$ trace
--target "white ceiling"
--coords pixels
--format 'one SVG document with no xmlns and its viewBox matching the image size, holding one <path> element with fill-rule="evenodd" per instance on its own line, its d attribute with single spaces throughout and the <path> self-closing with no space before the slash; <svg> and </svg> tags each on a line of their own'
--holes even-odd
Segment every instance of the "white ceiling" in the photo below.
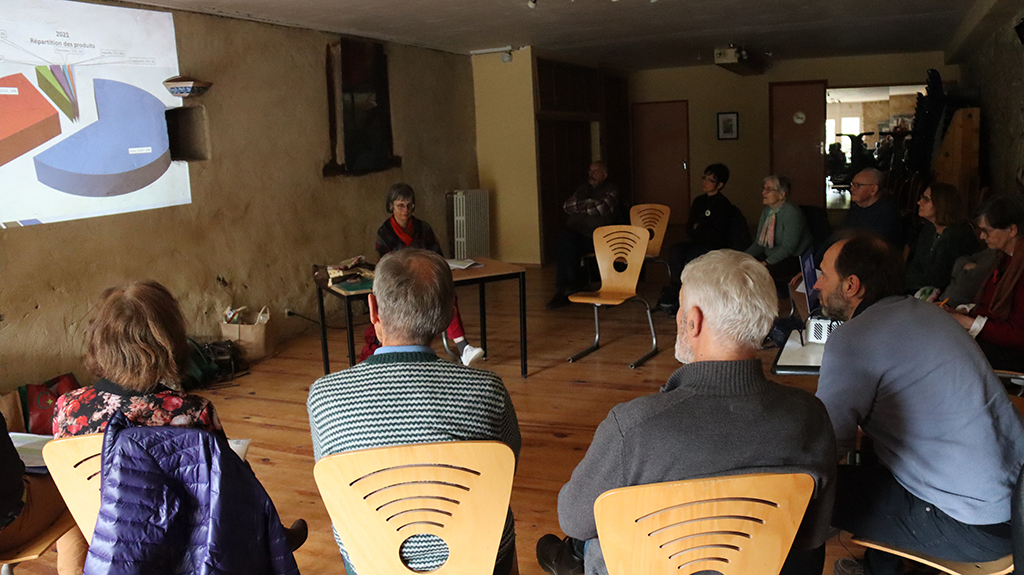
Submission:
<svg viewBox="0 0 1024 575">
<path fill-rule="evenodd" d="M 772 52 L 773 59 L 784 59 L 941 50 L 949 43 L 973 2 L 969 0 L 662 0 L 539 0 L 532 10 L 525 0 L 150 0 L 146 4 L 302 27 L 427 47 L 459 53 L 502 46 L 532 46 L 540 52 L 569 60 L 629 70 L 711 63 L 713 48 L 735 43 L 752 50 Z"/>
</svg>

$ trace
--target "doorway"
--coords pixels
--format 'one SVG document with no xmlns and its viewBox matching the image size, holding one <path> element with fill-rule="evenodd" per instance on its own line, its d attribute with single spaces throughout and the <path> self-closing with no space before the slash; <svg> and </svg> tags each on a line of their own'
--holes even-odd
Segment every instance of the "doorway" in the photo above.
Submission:
<svg viewBox="0 0 1024 575">
<path fill-rule="evenodd" d="M 792 182 L 792 189 L 788 199 L 798 205 L 825 207 L 825 124 L 826 116 L 825 97 L 827 85 L 826 79 L 798 82 L 774 82 L 769 84 L 770 172 L 774 174 L 788 176 Z"/>
<path fill-rule="evenodd" d="M 634 178 L 633 195 L 636 203 L 653 203 L 667 205 L 671 210 L 669 224 L 680 229 L 687 223 L 690 200 L 688 111 L 688 100 L 663 102 L 637 103 L 632 105 L 632 113 L 634 152 Z"/>
</svg>

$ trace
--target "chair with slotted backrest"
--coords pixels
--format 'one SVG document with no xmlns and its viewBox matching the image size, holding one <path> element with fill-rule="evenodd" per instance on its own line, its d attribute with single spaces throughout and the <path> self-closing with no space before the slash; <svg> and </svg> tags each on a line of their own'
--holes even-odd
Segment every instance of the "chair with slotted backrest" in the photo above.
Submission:
<svg viewBox="0 0 1024 575">
<path fill-rule="evenodd" d="M 814 489 L 814 479 L 806 474 L 751 474 L 670 482 L 613 489 L 602 494 L 595 502 L 594 509 L 599 541 L 610 575 L 629 575 L 636 572 L 651 575 L 686 575 L 707 570 L 729 575 L 777 575 L 784 564 Z"/>
<path fill-rule="evenodd" d="M 669 220 L 670 210 L 668 206 L 657 204 L 637 204 L 630 209 L 630 225 L 646 228 L 649 233 L 649 240 L 646 252 L 646 260 L 659 263 L 665 266 L 667 272 L 671 277 L 671 269 L 667 261 L 659 258 Z"/>
<path fill-rule="evenodd" d="M 33 560 L 38 558 L 51 548 L 58 539 L 75 525 L 75 520 L 68 511 L 64 511 L 49 527 L 34 538 L 18 547 L 0 551 L 0 575 L 12 575 L 14 566 L 22 562 Z"/>
<path fill-rule="evenodd" d="M 400 558 L 399 549 L 411 535 L 426 534 L 438 537 L 447 543 L 449 559 L 433 573 L 437 575 L 476 575 L 493 572 L 508 509 L 515 464 L 514 454 L 507 445 L 492 440 L 417 444 L 352 451 L 323 457 L 314 467 L 314 477 L 333 524 L 355 568 L 360 572 L 388 575 L 409 575 L 411 571 Z"/>
<path fill-rule="evenodd" d="M 101 457 L 103 434 L 91 434 L 54 440 L 46 444 L 43 449 L 43 457 L 49 471 L 68 508 L 86 540 L 91 542 L 100 507 Z"/>
<path fill-rule="evenodd" d="M 567 296 L 571 302 L 594 305 L 595 337 L 592 345 L 569 358 L 569 362 L 574 362 L 600 348 L 600 333 L 598 310 L 600 306 L 615 306 L 628 301 L 635 301 L 645 306 L 652 337 L 652 348 L 642 357 L 630 364 L 630 368 L 639 367 L 658 352 L 657 341 L 649 304 L 636 294 L 636 286 L 649 242 L 649 232 L 645 228 L 634 226 L 606 226 L 595 229 L 593 236 L 596 256 L 601 278 L 601 288 L 595 292 L 580 292 Z"/>
</svg>

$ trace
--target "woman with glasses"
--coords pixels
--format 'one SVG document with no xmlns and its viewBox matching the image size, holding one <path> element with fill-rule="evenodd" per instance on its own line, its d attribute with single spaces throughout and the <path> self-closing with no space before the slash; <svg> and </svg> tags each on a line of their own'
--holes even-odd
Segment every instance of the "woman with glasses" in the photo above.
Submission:
<svg viewBox="0 0 1024 575">
<path fill-rule="evenodd" d="M 428 223 L 413 216 L 415 205 L 415 192 L 407 183 L 396 183 L 387 190 L 386 210 L 391 216 L 378 228 L 375 249 L 381 257 L 390 252 L 409 247 L 428 250 L 444 256 L 431 227 Z M 465 337 L 465 332 L 459 312 L 457 298 L 452 320 L 446 331 L 447 337 L 456 343 L 461 362 L 469 367 L 484 356 L 483 349 L 470 345 Z M 375 335 L 374 342 L 368 346 L 368 350 L 376 349 Z M 371 336 L 368 329 L 367 336 L 368 341 Z"/>
<path fill-rule="evenodd" d="M 800 271 L 798 256 L 811 247 L 812 237 L 802 210 L 797 206 L 786 201 L 791 185 L 790 180 L 784 176 L 773 175 L 765 178 L 763 182 L 762 195 L 764 206 L 760 219 L 755 240 L 745 252 L 761 261 L 768 269 L 774 279 L 787 281 Z"/>
<path fill-rule="evenodd" d="M 944 291 L 949 284 L 954 263 L 959 257 L 971 254 L 978 250 L 978 242 L 967 218 L 963 198 L 954 186 L 942 183 L 934 183 L 924 191 L 918 202 L 918 214 L 924 221 L 909 261 L 906 277 L 906 289 L 910 294 L 927 285 Z"/>
<path fill-rule="evenodd" d="M 953 317 L 973 335 L 994 369 L 1024 371 L 1024 271 L 1024 242 L 1020 233 L 1024 230 L 1024 198 L 1016 196 L 999 196 L 985 203 L 979 210 L 976 226 L 983 241 L 998 253 L 996 264 L 979 291 L 974 304 L 958 307 Z"/>
</svg>

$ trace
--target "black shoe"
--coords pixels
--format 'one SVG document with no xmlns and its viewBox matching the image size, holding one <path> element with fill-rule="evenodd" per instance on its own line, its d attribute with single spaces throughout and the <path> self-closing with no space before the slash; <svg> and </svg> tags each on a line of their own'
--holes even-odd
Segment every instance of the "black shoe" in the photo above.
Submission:
<svg viewBox="0 0 1024 575">
<path fill-rule="evenodd" d="M 546 309 L 556 309 L 568 306 L 571 303 L 568 298 L 566 294 L 562 292 L 557 292 L 546 305 Z"/>
<path fill-rule="evenodd" d="M 301 547 L 306 540 L 308 535 L 308 526 L 304 519 L 299 518 L 290 527 L 285 529 L 285 537 L 291 550 L 294 551 Z"/>
<path fill-rule="evenodd" d="M 542 569 L 551 575 L 581 575 L 584 571 L 582 559 L 576 556 L 569 537 L 562 539 L 553 534 L 546 534 L 538 540 L 536 548 L 537 560 Z"/>
</svg>

